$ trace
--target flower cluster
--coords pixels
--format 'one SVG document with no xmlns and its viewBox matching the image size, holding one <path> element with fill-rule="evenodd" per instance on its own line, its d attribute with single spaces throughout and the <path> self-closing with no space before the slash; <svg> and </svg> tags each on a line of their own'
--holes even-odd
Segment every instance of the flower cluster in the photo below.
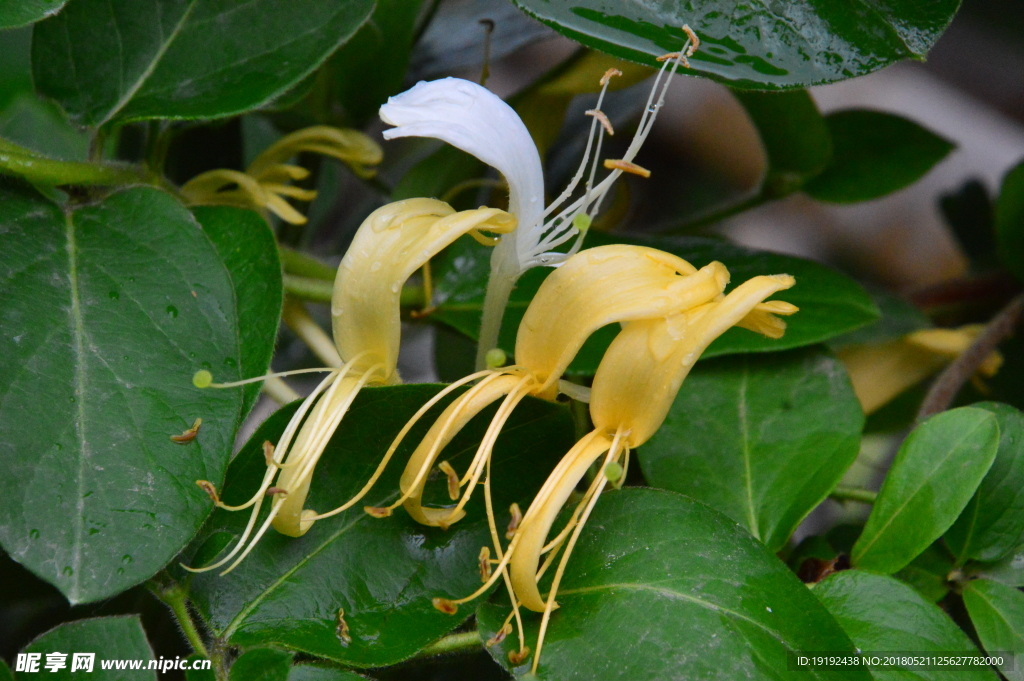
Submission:
<svg viewBox="0 0 1024 681">
<path fill-rule="evenodd" d="M 382 106 L 381 118 L 397 126 L 384 136 L 436 136 L 478 156 L 506 176 L 510 196 L 508 213 L 491 207 L 459 212 L 435 199 L 413 199 L 384 206 L 365 219 L 338 270 L 332 300 L 333 338 L 339 361 L 297 411 L 276 446 L 266 446 L 267 470 L 261 486 L 247 503 L 233 507 L 221 503 L 211 483 L 199 481 L 219 506 L 232 510 L 253 508 L 243 536 L 226 556 L 203 570 L 240 563 L 269 528 L 300 537 L 312 523 L 352 507 L 374 486 L 409 431 L 430 409 L 460 389 L 410 455 L 400 479 L 400 497 L 389 507 L 365 507 L 370 516 L 385 517 L 401 507 L 419 523 L 444 529 L 461 520 L 474 490 L 482 486 L 492 542 L 480 552 L 482 587 L 461 599 L 435 598 L 435 607 L 449 614 L 502 579 L 511 594 L 512 611 L 499 636 L 509 634 L 513 616 L 519 624 L 519 648 L 510 656 L 515 665 L 527 659 L 520 607 L 544 613 L 533 666 L 536 671 L 546 629 L 569 557 L 589 514 L 608 483 L 622 484 L 631 453 L 658 430 L 690 369 L 712 341 L 734 325 L 777 339 L 786 328 L 779 316 L 798 311 L 792 304 L 766 299 L 796 283 L 789 275 L 757 276 L 725 293 L 731 278 L 725 265 L 715 261 L 699 269 L 675 255 L 638 245 L 608 245 L 580 251 L 586 229 L 615 179 L 623 172 L 647 173 L 632 162 L 664 100 L 667 70 L 685 62 L 696 43 L 666 59 L 637 132 L 625 156 L 602 164 L 612 172 L 596 181 L 602 135 L 613 130 L 599 107 L 613 70 L 604 76 L 585 158 L 569 187 L 545 209 L 540 159 L 526 129 L 510 107 L 482 87 L 456 78 L 422 83 Z M 303 507 L 317 462 L 356 394 L 365 384 L 397 384 L 400 290 L 408 277 L 462 234 L 494 247 L 487 304 L 495 304 L 496 318 L 485 318 L 480 345 L 483 358 L 489 354 L 509 291 L 522 271 L 537 265 L 555 266 L 525 311 L 516 339 L 513 365 L 484 368 L 450 385 L 422 407 L 399 433 L 360 492 L 333 511 L 321 513 Z M 502 428 L 517 405 L 528 396 L 553 401 L 564 395 L 588 403 L 594 427 L 558 463 L 524 514 L 515 507 L 503 541 L 491 501 L 491 454 Z M 591 389 L 562 381 L 562 375 L 589 336 L 614 322 L 622 327 L 600 363 Z M 461 475 L 446 461 L 438 461 L 450 440 L 486 407 L 501 401 L 467 470 Z M 436 467 L 446 476 L 453 507 L 426 507 L 422 496 L 428 476 Z M 586 473 L 598 461 L 599 471 L 574 509 L 567 524 L 549 539 L 557 516 Z M 278 168 L 282 152 L 272 154 L 256 170 Z M 539 581 L 557 560 L 552 580 L 543 595 Z M 261 506 L 270 497 L 270 511 L 257 529 Z M 586 175 L 581 197 L 573 193 Z"/>
</svg>

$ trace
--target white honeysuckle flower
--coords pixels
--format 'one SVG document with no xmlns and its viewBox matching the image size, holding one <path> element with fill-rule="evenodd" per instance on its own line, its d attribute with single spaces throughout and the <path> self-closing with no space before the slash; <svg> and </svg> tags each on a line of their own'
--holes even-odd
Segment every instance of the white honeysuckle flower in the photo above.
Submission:
<svg viewBox="0 0 1024 681">
<path fill-rule="evenodd" d="M 666 60 L 655 80 L 637 131 L 623 158 L 604 163 L 611 172 L 595 184 L 603 133 L 613 131 L 600 109 L 611 77 L 619 72 L 612 70 L 605 74 L 595 109 L 587 113 L 593 116 L 587 146 L 580 167 L 565 190 L 548 207 L 543 206 L 544 183 L 541 159 L 526 127 L 514 110 L 496 95 L 477 83 L 451 77 L 429 82 L 421 82 L 405 92 L 390 98 L 380 109 L 381 120 L 396 127 L 383 132 L 385 139 L 414 136 L 440 139 L 472 155 L 502 173 L 509 187 L 509 210 L 519 221 L 514 233 L 504 236 L 493 252 L 479 340 L 477 364 L 482 369 L 487 351 L 496 347 L 501 320 L 511 291 L 522 272 L 539 265 L 558 266 L 579 249 L 584 235 L 614 181 L 624 172 L 650 175 L 632 162 L 652 127 L 656 114 L 663 104 L 669 80 L 665 70 L 675 71 L 696 45 L 688 42 L 683 51 Z M 586 174 L 583 195 L 570 200 Z M 575 238 L 567 253 L 554 250 Z"/>
</svg>

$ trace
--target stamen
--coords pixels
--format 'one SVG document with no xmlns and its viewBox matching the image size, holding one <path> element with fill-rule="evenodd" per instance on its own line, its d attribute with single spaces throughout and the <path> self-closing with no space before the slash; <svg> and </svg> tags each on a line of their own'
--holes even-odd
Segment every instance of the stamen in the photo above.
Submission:
<svg viewBox="0 0 1024 681">
<path fill-rule="evenodd" d="M 485 642 L 485 647 L 489 648 L 502 642 L 512 630 L 511 622 L 507 622 L 495 633 L 496 634 Z"/>
<path fill-rule="evenodd" d="M 265 459 L 266 466 L 269 467 L 275 466 L 275 462 L 274 458 L 275 448 L 273 444 L 269 441 L 264 441 L 262 446 Z"/>
<path fill-rule="evenodd" d="M 585 115 L 592 116 L 600 122 L 600 123 L 609 136 L 614 136 L 614 130 L 612 125 L 606 114 L 602 111 L 597 109 L 593 109 L 585 111 Z"/>
<path fill-rule="evenodd" d="M 459 499 L 460 495 L 460 480 L 457 473 L 448 461 L 441 461 L 438 466 L 440 471 L 447 476 L 447 486 L 449 498 L 453 500 Z"/>
<path fill-rule="evenodd" d="M 606 159 L 603 163 L 604 167 L 608 169 L 617 170 L 647 178 L 651 176 L 651 171 L 631 162 L 619 159 Z"/>
<path fill-rule="evenodd" d="M 220 500 L 215 487 L 212 483 L 206 480 L 196 480 L 195 483 L 208 495 L 215 505 L 220 505 Z"/>
<path fill-rule="evenodd" d="M 345 619 L 345 613 L 344 609 L 339 609 L 337 616 L 336 636 L 343 647 L 347 647 L 351 643 L 352 639 L 350 634 L 349 627 Z"/>
<path fill-rule="evenodd" d="M 523 516 L 522 512 L 518 504 L 513 502 L 510 507 L 511 519 L 507 527 L 506 535 L 506 539 L 511 539 L 522 522 Z"/>
<path fill-rule="evenodd" d="M 513 667 L 521 664 L 529 657 L 531 650 L 529 647 L 525 647 L 518 651 L 510 651 L 507 656 L 509 662 Z"/>
<path fill-rule="evenodd" d="M 458 605 L 452 600 L 444 598 L 436 597 L 432 599 L 432 603 L 435 608 L 441 612 L 449 615 L 453 615 L 457 613 L 458 609 Z"/>
<path fill-rule="evenodd" d="M 490 549 L 486 546 L 482 547 L 478 557 L 481 579 L 482 582 L 487 582 L 491 576 L 491 572 Z"/>
<path fill-rule="evenodd" d="M 701 42 L 696 33 L 686 24 L 684 24 L 681 29 L 685 32 L 689 39 L 689 45 L 686 50 L 686 56 L 692 56 L 700 46 Z"/>
<path fill-rule="evenodd" d="M 604 74 L 601 78 L 599 82 L 601 86 L 606 86 L 613 77 L 621 76 L 622 72 L 618 69 L 614 68 L 608 68 Z"/>
<path fill-rule="evenodd" d="M 208 387 L 217 388 L 230 388 L 264 381 L 271 377 L 282 377 L 300 374 L 311 373 L 333 372 L 342 367 L 335 368 L 321 368 L 303 369 L 274 373 L 233 382 L 223 383 L 212 383 L 212 374 L 206 370 L 197 371 L 193 378 L 193 386 L 203 389 Z"/>
<path fill-rule="evenodd" d="M 268 487 L 265 493 L 265 496 L 273 496 L 277 494 L 281 494 L 286 495 L 288 494 L 288 490 L 280 487 Z"/>
<path fill-rule="evenodd" d="M 188 429 L 184 431 L 179 435 L 174 435 L 170 436 L 170 440 L 178 444 L 186 444 L 194 440 L 197 435 L 202 422 L 202 418 L 196 418 L 192 426 Z"/>
<path fill-rule="evenodd" d="M 377 507 L 365 506 L 363 510 L 368 514 L 376 518 L 385 518 L 392 515 L 392 509 L 388 507 Z"/>
</svg>

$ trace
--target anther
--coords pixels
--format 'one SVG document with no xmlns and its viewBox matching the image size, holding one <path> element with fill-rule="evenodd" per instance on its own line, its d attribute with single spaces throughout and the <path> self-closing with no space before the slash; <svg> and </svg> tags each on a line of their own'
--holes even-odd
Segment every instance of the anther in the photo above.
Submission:
<svg viewBox="0 0 1024 681">
<path fill-rule="evenodd" d="M 506 533 L 506 538 L 511 539 L 518 528 L 523 518 L 522 511 L 517 503 L 512 503 L 510 507 L 511 518 Z"/>
<path fill-rule="evenodd" d="M 481 578 L 482 583 L 486 583 L 491 576 L 492 572 L 491 568 L 490 553 L 489 547 L 485 546 L 481 548 L 478 558 Z"/>
<path fill-rule="evenodd" d="M 449 615 L 453 615 L 457 613 L 458 607 L 454 602 L 449 599 L 443 598 L 433 598 L 432 601 L 433 606 L 439 611 Z"/>
<path fill-rule="evenodd" d="M 438 465 L 439 470 L 447 476 L 447 487 L 450 500 L 457 500 L 460 496 L 460 486 L 459 482 L 460 478 L 450 463 L 446 461 L 442 461 Z"/>
<path fill-rule="evenodd" d="M 266 496 L 272 496 L 277 494 L 281 494 L 288 495 L 288 490 L 284 488 L 278 487 L 270 487 L 265 491 Z"/>
<path fill-rule="evenodd" d="M 659 62 L 663 62 L 672 60 L 680 58 L 680 52 L 672 52 L 659 56 L 654 59 Z"/>
<path fill-rule="evenodd" d="M 188 429 L 184 431 L 179 435 L 174 435 L 170 436 L 170 440 L 178 444 L 186 444 L 194 440 L 197 435 L 202 422 L 202 418 L 196 418 L 192 426 Z"/>
<path fill-rule="evenodd" d="M 609 82 L 612 77 L 621 76 L 622 72 L 615 68 L 608 68 L 600 80 L 600 85 L 603 86 Z"/>
<path fill-rule="evenodd" d="M 392 513 L 391 509 L 384 507 L 379 507 L 365 506 L 364 511 L 373 517 L 378 518 L 384 518 L 389 517 Z"/>
<path fill-rule="evenodd" d="M 648 179 L 652 172 L 636 164 L 620 159 L 607 159 L 602 163 L 606 169 L 613 170 L 617 169 L 623 172 L 640 176 Z"/>
<path fill-rule="evenodd" d="M 267 467 L 270 467 L 274 465 L 274 459 L 275 447 L 272 443 L 268 441 L 264 441 L 262 446 L 266 464 Z"/>
<path fill-rule="evenodd" d="M 215 487 L 212 483 L 206 480 L 196 480 L 196 485 L 206 493 L 215 504 L 219 504 L 220 500 Z"/>
<path fill-rule="evenodd" d="M 696 33 L 685 23 L 681 28 L 690 40 L 690 44 L 686 51 L 686 56 L 692 56 L 700 46 L 701 42 Z"/>
<path fill-rule="evenodd" d="M 518 651 L 510 651 L 507 656 L 510 664 L 513 666 L 517 666 L 521 664 L 529 657 L 531 650 L 529 647 L 525 647 Z"/>
<path fill-rule="evenodd" d="M 585 111 L 585 115 L 591 116 L 598 120 L 609 136 L 614 136 L 614 130 L 612 125 L 606 114 L 602 111 L 597 109 L 594 109 Z"/>
<path fill-rule="evenodd" d="M 512 632 L 512 627 L 511 623 L 506 623 L 501 629 L 496 632 L 494 636 L 489 639 L 485 642 L 485 647 L 491 647 L 500 643 Z"/>
<path fill-rule="evenodd" d="M 345 619 L 345 613 L 344 609 L 339 609 L 337 616 L 336 636 L 343 647 L 347 647 L 351 643 L 352 639 L 350 634 L 349 627 Z"/>
</svg>

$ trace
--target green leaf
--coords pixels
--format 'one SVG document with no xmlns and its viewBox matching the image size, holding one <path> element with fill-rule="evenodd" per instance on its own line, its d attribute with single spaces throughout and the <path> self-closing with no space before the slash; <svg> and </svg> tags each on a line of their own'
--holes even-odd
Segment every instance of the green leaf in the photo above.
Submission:
<svg viewBox="0 0 1024 681">
<path fill-rule="evenodd" d="M 373 0 L 349 0 L 345 2 L 309 2 L 298 9 L 293 0 L 253 0 L 241 3 L 218 0 L 71 0 L 61 13 L 36 25 L 33 40 L 33 74 L 39 92 L 58 101 L 77 124 L 96 127 L 110 121 L 126 121 L 153 118 L 213 118 L 239 114 L 271 101 L 307 76 L 360 27 L 373 10 Z"/>
<path fill-rule="evenodd" d="M 906 300 L 890 293 L 882 291 L 871 291 L 871 297 L 882 315 L 876 322 L 866 325 L 855 331 L 830 339 L 827 345 L 831 350 L 837 350 L 854 345 L 878 344 L 897 339 L 916 331 L 934 326 L 928 316 Z"/>
<path fill-rule="evenodd" d="M 368 678 L 350 671 L 333 668 L 315 666 L 313 665 L 299 665 L 293 667 L 288 677 L 288 681 L 367 681 Z"/>
<path fill-rule="evenodd" d="M 424 0 L 376 0 L 376 6 L 371 17 L 328 62 L 334 88 L 333 99 L 343 107 L 350 125 L 361 127 L 376 116 L 378 108 L 392 95 L 402 91 L 417 22 Z"/>
<path fill-rule="evenodd" d="M 1004 178 L 1000 195 L 995 206 L 995 216 L 996 234 L 999 254 L 1005 266 L 1019 279 L 1024 279 L 1024 226 L 1024 161 L 1008 172 Z"/>
<path fill-rule="evenodd" d="M 293 655 L 283 651 L 265 648 L 258 648 L 244 652 L 232 665 L 230 672 L 229 681 L 288 681 Z"/>
<path fill-rule="evenodd" d="M 60 10 L 68 0 L 14 0 L 0 5 L 0 29 L 4 29 L 23 26 L 39 21 L 60 11 Z"/>
<path fill-rule="evenodd" d="M 940 197 L 940 207 L 946 222 L 950 227 L 963 251 L 970 259 L 975 268 L 990 268 L 996 264 L 994 260 L 997 248 L 994 209 L 993 203 L 984 184 L 977 179 L 966 181 L 958 190 L 945 193 Z"/>
<path fill-rule="evenodd" d="M 646 480 L 653 486 L 680 492 L 705 503 L 737 521 L 773 551 L 780 550 L 805 516 L 827 497 L 857 456 L 864 417 L 843 366 L 825 351 L 816 348 L 762 356 L 730 357 L 698 364 L 684 383 L 663 425 L 651 440 L 637 451 Z"/>
<path fill-rule="evenodd" d="M 1024 414 L 1009 405 L 993 402 L 971 404 L 971 406 L 992 412 L 998 421 L 1000 437 L 996 458 L 977 491 L 958 519 L 945 535 L 945 541 L 962 565 L 966 560 L 997 561 L 1024 543 L 1024 452 L 1020 448 L 1024 438 Z"/>
<path fill-rule="evenodd" d="M 704 354 L 704 358 L 730 354 L 776 351 L 811 345 L 856 329 L 878 318 L 878 310 L 865 291 L 851 279 L 823 265 L 809 261 L 762 251 L 755 251 L 713 239 L 695 237 L 647 238 L 591 232 L 583 248 L 613 243 L 628 243 L 658 248 L 682 257 L 698 268 L 718 259 L 729 268 L 734 286 L 756 275 L 787 273 L 796 277 L 797 286 L 776 296 L 801 308 L 800 312 L 786 319 L 788 329 L 783 339 L 773 340 L 743 329 L 731 329 L 713 343 Z M 474 339 L 478 336 L 484 292 L 489 271 L 490 251 L 466 239 L 457 242 L 435 261 L 435 303 L 439 308 L 430 316 Z M 538 267 L 527 272 L 520 280 L 512 294 L 503 322 L 499 346 L 512 356 L 516 331 L 529 302 L 550 270 Z M 593 375 L 604 352 L 617 332 L 616 327 L 607 327 L 596 333 L 577 355 L 568 372 L 572 375 Z"/>
<path fill-rule="evenodd" d="M 653 489 L 630 488 L 602 496 L 576 546 L 558 592 L 559 609 L 552 617 L 543 646 L 538 677 L 550 680 L 586 677 L 604 681 L 646 679 L 870 679 L 864 668 L 820 670 L 817 675 L 787 672 L 787 653 L 808 650 L 852 651 L 852 644 L 807 589 L 774 555 L 726 517 L 682 495 Z M 489 637 L 501 626 L 510 609 L 508 604 L 482 604 L 477 613 L 482 634 Z M 507 667 L 507 653 L 518 648 L 515 633 L 488 651 Z M 526 644 L 535 651 L 539 614 L 523 611 L 527 626 Z M 527 677 L 532 657 L 515 671 L 518 676 Z"/>
<path fill-rule="evenodd" d="M 481 546 L 491 543 L 480 496 L 470 502 L 467 516 L 447 531 L 416 525 L 401 508 L 387 519 L 374 519 L 362 511 L 363 505 L 384 505 L 396 499 L 400 467 L 439 411 L 434 408 L 408 436 L 384 475 L 366 498 L 344 514 L 317 522 L 298 540 L 270 531 L 242 564 L 226 576 L 208 572 L 192 578 L 190 593 L 215 634 L 238 646 L 278 645 L 359 667 L 390 665 L 409 657 L 462 622 L 472 611 L 455 618 L 439 612 L 430 604 L 433 597 L 471 592 L 480 585 L 477 559 Z M 414 412 L 440 389 L 430 384 L 364 389 L 356 399 L 327 448 L 317 468 L 306 506 L 325 511 L 344 503 L 365 483 L 397 432 Z M 507 509 L 514 500 L 524 508 L 558 459 L 571 447 L 573 428 L 566 407 L 529 398 L 518 407 L 505 427 L 494 452 L 495 507 L 499 522 L 507 523 Z M 223 494 L 228 503 L 238 503 L 257 490 L 265 470 L 262 442 L 277 442 L 296 404 L 279 411 L 264 423 L 232 462 Z M 204 564 L 241 532 L 250 513 L 217 511 L 196 543 L 200 557 L 186 560 Z M 481 439 L 491 412 L 476 418 L 446 449 L 442 456 L 463 471 Z M 451 504 L 440 480 L 427 487 L 438 503 Z M 338 638 L 338 610 L 343 610 L 351 641 Z"/>
<path fill-rule="evenodd" d="M 197 207 L 192 212 L 219 254 L 231 278 L 236 300 L 238 318 L 239 372 L 243 378 L 255 377 L 267 372 L 272 357 L 283 304 L 282 268 L 275 238 L 266 221 L 256 212 L 228 207 Z M 260 384 L 254 383 L 242 388 L 244 397 L 240 413 L 240 420 L 247 415 L 260 393 Z"/>
<path fill-rule="evenodd" d="M 990 411 L 968 407 L 963 407 L 938 414 L 921 423 L 904 441 L 886 477 L 861 536 L 853 548 L 851 559 L 854 565 L 889 574 L 904 567 L 950 527 L 970 500 L 995 459 L 1000 437 L 998 422 Z"/>
<path fill-rule="evenodd" d="M 796 191 L 809 179 L 821 172 L 832 158 L 832 143 L 828 126 L 807 90 L 797 90 L 786 92 L 772 92 L 735 90 L 734 92 L 757 129 L 766 153 L 767 168 L 761 191 L 767 196 L 780 197 Z"/>
<path fill-rule="evenodd" d="M 15 681 L 13 673 L 5 662 L 0 658 L 0 681 Z"/>
<path fill-rule="evenodd" d="M 1024 671 L 1019 664 L 1024 658 L 1024 593 L 1015 588 L 1004 585 L 992 580 L 978 579 L 967 583 L 963 592 L 964 603 L 982 645 L 991 656 L 1000 653 L 1011 653 L 1015 658 L 1010 665 L 1004 665 L 999 671 L 1010 681 L 1024 681 Z"/>
<path fill-rule="evenodd" d="M 954 148 L 954 144 L 912 121 L 893 114 L 867 110 L 849 109 L 830 114 L 825 118 L 832 136 L 834 150 L 832 163 L 820 174 L 805 185 L 803 190 L 810 196 L 821 201 L 837 203 L 851 203 L 876 199 L 907 187 L 922 177 Z"/>
<path fill-rule="evenodd" d="M 210 668 L 206 669 L 194 667 L 190 667 L 185 670 L 185 681 L 217 681 L 216 673 L 211 664 Z M 194 653 L 188 656 L 187 660 L 190 665 L 194 665 L 198 660 L 207 660 L 204 656 Z"/>
<path fill-rule="evenodd" d="M 191 376 L 202 367 L 212 369 L 222 381 L 238 379 L 238 329 L 231 281 L 219 256 L 190 213 L 168 194 L 149 188 L 130 189 L 67 214 L 39 197 L 0 188 L 0 317 L 6 332 L 0 336 L 0 466 L 5 472 L 0 487 L 5 502 L 0 508 L 0 541 L 14 559 L 59 588 L 74 604 L 108 597 L 146 579 L 168 562 L 192 537 L 211 508 L 208 497 L 193 483 L 197 479 L 221 480 L 231 451 L 241 396 L 238 390 L 197 390 Z M 197 437 L 187 445 L 171 442 L 198 418 L 204 419 Z"/>
<path fill-rule="evenodd" d="M 935 0 L 924 4 L 895 0 L 840 5 L 812 0 L 793 0 L 784 3 L 726 4 L 704 0 L 699 2 L 609 3 L 598 0 L 514 0 L 521 9 L 570 38 L 613 55 L 658 67 L 655 57 L 681 49 L 686 39 L 681 27 L 687 23 L 701 39 L 701 48 L 690 58 L 691 72 L 738 87 L 761 89 L 789 88 L 831 82 L 869 73 L 906 58 L 922 59 L 950 22 L 959 5 L 959 0 Z"/>
<path fill-rule="evenodd" d="M 1019 549 L 996 563 L 982 564 L 973 563 L 969 566 L 972 576 L 977 576 L 994 580 L 1006 585 L 1016 587 L 1024 587 L 1024 549 Z"/>
<path fill-rule="evenodd" d="M 941 546 L 941 542 L 935 542 L 906 566 L 892 576 L 914 588 L 924 598 L 930 602 L 934 603 L 944 598 L 950 589 L 947 578 L 954 566 L 954 562 L 948 551 Z"/>
<path fill-rule="evenodd" d="M 23 652 L 41 654 L 40 671 L 49 679 L 62 680 L 86 678 L 97 681 L 137 681 L 146 679 L 157 680 L 156 670 L 102 669 L 101 661 L 108 660 L 144 661 L 144 666 L 156 657 L 147 641 L 138 615 L 76 620 L 60 625 L 42 635 L 27 646 Z M 74 674 L 70 672 L 75 652 L 96 654 L 92 672 L 86 675 L 79 671 Z M 67 653 L 66 667 L 55 673 L 45 669 L 46 655 L 54 652 Z M 36 674 L 30 676 L 21 674 L 19 678 L 39 678 Z"/>
<path fill-rule="evenodd" d="M 860 570 L 848 570 L 836 573 L 814 586 L 813 592 L 839 622 L 859 650 L 869 654 L 907 651 L 918 655 L 939 654 L 945 655 L 960 654 L 978 655 L 978 650 L 968 638 L 940 608 L 924 600 L 915 590 L 890 577 Z M 912 671 L 904 667 L 871 667 L 875 681 L 904 681 L 910 679 L 925 681 L 948 681 L 952 677 L 948 668 L 933 670 L 916 668 Z M 982 666 L 963 666 L 955 672 L 956 681 L 995 681 L 995 676 L 989 668 Z"/>
</svg>

